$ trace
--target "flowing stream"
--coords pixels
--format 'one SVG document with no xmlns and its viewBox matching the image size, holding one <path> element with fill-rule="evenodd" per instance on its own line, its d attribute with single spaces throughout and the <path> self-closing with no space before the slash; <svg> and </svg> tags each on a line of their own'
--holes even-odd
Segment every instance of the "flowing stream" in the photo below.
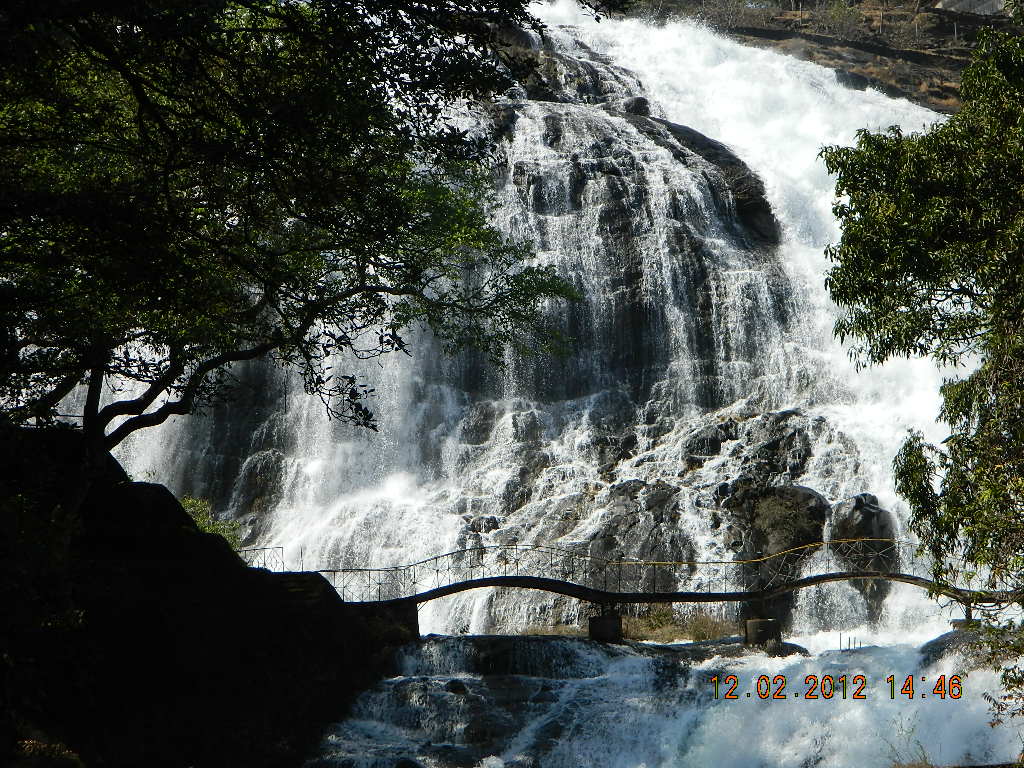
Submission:
<svg viewBox="0 0 1024 768">
<path fill-rule="evenodd" d="M 540 261 L 553 264 L 584 293 L 582 302 L 548 309 L 575 343 L 563 359 L 510 358 L 500 371 L 469 355 L 445 359 L 425 333 L 414 338 L 415 356 L 352 366 L 374 385 L 381 431 L 371 435 L 325 419 L 320 404 L 283 371 L 256 365 L 240 368 L 241 400 L 201 418 L 175 420 L 128 443 L 121 457 L 137 479 L 157 478 L 178 492 L 210 497 L 219 511 L 246 522 L 253 545 L 284 547 L 289 568 L 385 567 L 479 545 L 545 543 L 604 557 L 680 560 L 729 558 L 742 543 L 718 509 L 737 477 L 815 490 L 830 505 L 871 492 L 902 536 L 907 515 L 891 485 L 890 460 L 909 427 L 938 440 L 939 372 L 927 361 L 899 361 L 858 373 L 830 331 L 837 313 L 824 290 L 824 246 L 840 237 L 831 209 L 835 189 L 817 154 L 824 144 L 851 144 L 858 128 L 918 130 L 938 119 L 933 112 L 874 92 L 845 89 L 828 69 L 726 40 L 690 22 L 653 27 L 638 20 L 594 20 L 567 1 L 535 9 L 550 28 L 546 41 L 521 34 L 515 42 L 541 57 L 544 82 L 527 83 L 477 120 L 499 138 L 495 220 L 509 235 L 534 241 Z M 317 764 L 336 766 L 471 766 L 884 766 L 925 756 L 938 763 L 1010 760 L 1021 748 L 1012 730 L 988 730 L 982 693 L 996 685 L 991 673 L 972 672 L 959 699 L 931 694 L 937 679 L 964 671 L 955 654 L 924 660 L 917 647 L 945 631 L 953 615 L 912 587 L 894 586 L 870 617 L 863 596 L 847 584 L 802 592 L 792 607 L 790 640 L 810 650 L 811 657 L 732 656 L 715 646 L 696 655 L 637 646 L 604 649 L 579 640 L 523 638 L 495 649 L 461 635 L 506 632 L 578 622 L 586 607 L 545 593 L 480 590 L 433 601 L 420 610 L 421 630 L 448 635 L 404 652 L 400 675 L 361 697 L 351 719 L 331 730 Z M 869 698 L 760 700 L 752 683 L 762 673 L 804 693 L 806 675 L 865 675 Z M 742 199 L 743 170 L 720 152 L 732 153 L 760 178 L 778 229 Z M 741 677 L 740 700 L 715 699 L 708 680 L 717 674 Z M 889 695 L 889 676 L 924 678 L 913 698 Z M 866 647 L 840 653 L 840 633 Z"/>
</svg>

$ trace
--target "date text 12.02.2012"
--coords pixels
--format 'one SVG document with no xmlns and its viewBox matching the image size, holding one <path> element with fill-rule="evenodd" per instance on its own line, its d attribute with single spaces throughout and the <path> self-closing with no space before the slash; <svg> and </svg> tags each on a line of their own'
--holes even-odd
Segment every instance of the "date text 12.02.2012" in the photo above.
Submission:
<svg viewBox="0 0 1024 768">
<path fill-rule="evenodd" d="M 743 698 L 755 698 L 763 700 L 798 699 L 837 699 L 868 700 L 872 690 L 865 675 L 806 675 L 801 685 L 787 679 L 787 675 L 761 675 L 751 680 L 750 690 L 742 690 L 738 675 L 731 674 L 723 676 L 716 675 L 708 679 L 715 699 L 737 700 Z M 874 692 L 874 696 L 887 695 L 891 699 L 901 697 L 911 700 L 918 698 L 960 699 L 963 693 L 962 678 L 957 675 L 940 675 L 932 680 L 921 676 L 919 685 L 912 674 L 900 679 L 891 674 L 885 680 L 885 686 Z"/>
</svg>

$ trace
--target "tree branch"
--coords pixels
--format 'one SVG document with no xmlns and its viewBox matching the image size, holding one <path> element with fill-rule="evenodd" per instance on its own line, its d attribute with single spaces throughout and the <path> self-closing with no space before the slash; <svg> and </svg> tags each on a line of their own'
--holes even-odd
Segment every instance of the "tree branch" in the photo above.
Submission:
<svg viewBox="0 0 1024 768">
<path fill-rule="evenodd" d="M 151 413 L 139 413 L 121 424 L 115 430 L 105 437 L 105 447 L 109 450 L 121 442 L 131 433 L 140 429 L 161 424 L 172 415 L 184 415 L 191 412 L 200 387 L 208 374 L 214 370 L 229 363 L 253 359 L 260 357 L 278 346 L 279 341 L 264 343 L 248 349 L 226 352 L 209 359 L 200 364 L 190 376 L 179 400 L 167 402 Z M 144 397 L 148 397 L 156 382 L 150 388 Z M 148 404 L 155 400 L 155 394 Z"/>
<path fill-rule="evenodd" d="M 97 416 L 104 378 L 104 367 L 94 363 L 89 372 L 89 380 L 86 401 L 83 413 L 83 428 L 88 435 L 102 434 L 105 424 L 98 423 Z"/>
<path fill-rule="evenodd" d="M 51 410 L 62 400 L 71 393 L 82 378 L 82 372 L 77 370 L 63 377 L 49 392 L 31 401 L 22 409 L 32 415 L 38 417 Z"/>
<path fill-rule="evenodd" d="M 114 402 L 106 406 L 99 412 L 98 419 L 103 429 L 115 418 L 126 415 L 141 415 L 153 404 L 162 392 L 166 391 L 185 370 L 185 365 L 180 359 L 176 360 L 172 353 L 171 360 L 165 373 L 159 378 L 152 382 L 143 394 L 136 398 Z"/>
</svg>

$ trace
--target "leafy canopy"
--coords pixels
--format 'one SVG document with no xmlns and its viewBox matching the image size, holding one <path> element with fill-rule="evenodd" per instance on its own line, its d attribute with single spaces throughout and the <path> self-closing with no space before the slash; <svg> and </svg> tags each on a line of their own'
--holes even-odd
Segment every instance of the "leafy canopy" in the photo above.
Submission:
<svg viewBox="0 0 1024 768">
<path fill-rule="evenodd" d="M 416 324 L 428 325 L 447 347 L 476 346 L 499 356 L 507 346 L 537 350 L 553 343 L 538 309 L 545 300 L 573 295 L 551 268 L 529 265 L 530 248 L 508 240 L 487 223 L 486 146 L 457 128 L 452 105 L 507 88 L 510 74 L 492 54 L 493 25 L 538 26 L 519 0 L 351 2 L 347 0 L 149 0 L 125 4 L 82 0 L 6 0 L 0 12 L 0 407 L 12 422 L 53 418 L 59 403 L 83 383 L 87 392 L 81 412 L 86 433 L 109 449 L 133 431 L 195 409 L 224 395 L 231 363 L 266 355 L 301 368 L 309 391 L 322 397 L 332 415 L 372 428 L 373 416 L 361 402 L 367 390 L 351 375 L 332 375 L 328 362 L 338 351 L 365 357 L 406 349 L 402 331 Z"/>
<path fill-rule="evenodd" d="M 835 263 L 826 280 L 832 297 L 847 312 L 835 325 L 838 336 L 855 340 L 862 362 L 876 363 L 895 356 L 928 355 L 941 362 L 965 365 L 974 372 L 944 384 L 941 416 L 951 433 L 941 446 L 927 445 L 920 434 L 911 434 L 893 463 L 897 488 L 910 504 L 913 528 L 934 557 L 936 577 L 957 584 L 983 573 L 987 587 L 1024 591 L 1024 37 L 991 32 L 985 33 L 963 78 L 961 111 L 920 134 L 904 135 L 897 127 L 879 135 L 861 130 L 854 148 L 828 147 L 821 152 L 829 172 L 837 174 L 836 214 L 843 226 L 842 239 L 827 252 Z M 988 645 L 997 664 L 1024 653 L 1024 637 L 1018 624 L 1000 621 L 993 612 Z M 994 701 L 997 716 L 1024 713 L 1024 674 L 1011 667 L 1004 674 L 1005 697 Z"/>
</svg>

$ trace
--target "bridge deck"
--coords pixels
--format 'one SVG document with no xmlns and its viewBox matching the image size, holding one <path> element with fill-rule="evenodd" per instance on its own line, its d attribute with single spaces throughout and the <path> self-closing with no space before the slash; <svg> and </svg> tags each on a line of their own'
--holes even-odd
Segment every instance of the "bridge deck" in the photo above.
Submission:
<svg viewBox="0 0 1024 768">
<path fill-rule="evenodd" d="M 1023 598 L 1018 593 L 958 589 L 910 574 L 865 571 L 861 572 L 838 572 L 808 576 L 770 589 L 728 592 L 674 591 L 658 592 L 624 592 L 608 591 L 550 578 L 529 576 L 491 576 L 456 582 L 404 597 L 359 602 L 363 604 L 418 604 L 473 589 L 492 587 L 521 588 L 545 591 L 599 604 L 654 603 L 700 603 L 756 601 L 771 599 L 785 593 L 830 582 L 857 580 L 882 579 L 910 584 L 953 599 L 964 604 L 977 605 L 1012 602 Z"/>
</svg>

